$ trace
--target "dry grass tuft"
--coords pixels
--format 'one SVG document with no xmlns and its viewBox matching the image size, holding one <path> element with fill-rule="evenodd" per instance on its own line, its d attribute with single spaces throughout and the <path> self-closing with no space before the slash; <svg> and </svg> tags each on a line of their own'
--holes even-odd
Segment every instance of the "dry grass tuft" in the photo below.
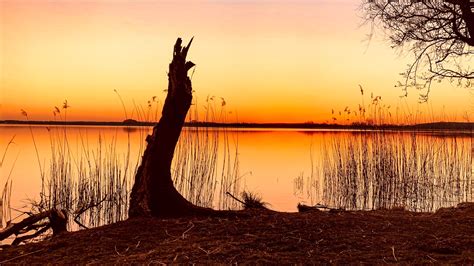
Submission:
<svg viewBox="0 0 474 266">
<path fill-rule="evenodd" d="M 267 209 L 267 207 L 268 203 L 264 202 L 263 201 L 262 197 L 257 194 L 250 192 L 244 191 L 243 193 L 242 191 L 242 196 L 244 207 L 244 209 Z"/>
</svg>

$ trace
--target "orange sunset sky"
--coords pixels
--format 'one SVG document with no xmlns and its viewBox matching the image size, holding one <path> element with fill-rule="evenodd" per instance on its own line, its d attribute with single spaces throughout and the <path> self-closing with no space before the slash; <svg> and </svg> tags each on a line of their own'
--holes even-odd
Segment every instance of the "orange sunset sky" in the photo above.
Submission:
<svg viewBox="0 0 474 266">
<path fill-rule="evenodd" d="M 433 85 L 429 104 L 418 104 L 418 91 L 410 90 L 408 98 L 401 99 L 402 90 L 394 87 L 412 56 L 409 52 L 392 49 L 379 30 L 370 43 L 366 41 L 369 27 L 361 25 L 360 0 L 315 0 L 311 1 L 269 0 L 181 0 L 177 1 L 141 0 L 0 0 L 0 88 L 1 110 L 0 119 L 24 119 L 19 110 L 27 110 L 30 120 L 53 120 L 53 106 L 60 107 L 66 98 L 71 107 L 68 111 L 68 120 L 120 121 L 126 118 L 115 89 L 120 93 L 130 117 L 137 119 L 134 105 L 146 109 L 148 100 L 154 95 L 162 102 L 167 84 L 167 68 L 171 58 L 173 45 L 177 37 L 183 37 L 185 42 L 196 36 L 188 58 L 197 64 L 193 77 L 194 95 L 201 109 L 208 95 L 226 98 L 227 121 L 250 122 L 320 122 L 331 121 L 333 108 L 337 112 L 348 106 L 354 110 L 362 100 L 358 84 L 365 88 L 365 103 L 370 102 L 370 93 L 382 96 L 383 103 L 401 117 L 417 113 L 422 121 L 451 120 L 463 121 L 474 118 L 474 98 L 472 89 L 458 88 L 446 82 Z"/>
</svg>

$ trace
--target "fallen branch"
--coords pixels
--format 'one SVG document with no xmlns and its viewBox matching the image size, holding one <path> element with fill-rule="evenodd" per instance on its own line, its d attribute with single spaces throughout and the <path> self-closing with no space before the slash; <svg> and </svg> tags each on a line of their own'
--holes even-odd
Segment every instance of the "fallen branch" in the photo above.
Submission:
<svg viewBox="0 0 474 266">
<path fill-rule="evenodd" d="M 78 219 L 80 217 L 75 217 L 74 220 L 74 222 L 84 229 L 90 229 L 88 227 L 81 223 Z"/>
<path fill-rule="evenodd" d="M 3 240 L 13 234 L 18 233 L 24 228 L 31 225 L 35 224 L 37 222 L 46 218 L 51 214 L 51 210 L 39 213 L 35 215 L 32 215 L 26 218 L 20 222 L 18 223 L 11 223 L 7 225 L 4 229 L 0 231 L 0 241 Z"/>
<path fill-rule="evenodd" d="M 67 231 L 66 227 L 67 225 L 67 217 L 66 212 L 54 209 L 52 209 L 47 211 L 41 212 L 37 214 L 33 214 L 21 221 L 17 223 L 11 223 L 7 225 L 7 227 L 0 231 L 0 241 L 4 240 L 14 234 L 17 235 L 30 231 L 25 229 L 34 229 L 41 225 L 34 225 L 38 222 L 44 219 L 49 218 L 49 223 L 42 223 L 45 227 L 36 232 L 45 232 L 44 228 L 49 227 L 53 230 L 53 234 L 58 234 L 62 232 Z M 22 238 L 30 239 L 26 236 Z"/>
<path fill-rule="evenodd" d="M 229 192 L 226 192 L 226 194 L 230 196 L 232 198 L 245 206 L 246 203 L 236 197 Z"/>
<path fill-rule="evenodd" d="M 13 260 L 24 257 L 44 251 L 45 250 L 41 249 L 39 250 L 38 250 L 28 253 L 17 256 L 3 261 L 0 261 L 0 264 L 2 264 L 13 261 Z"/>
<path fill-rule="evenodd" d="M 35 238 L 46 232 L 49 228 L 50 230 L 50 226 L 46 226 L 42 228 L 34 233 L 34 234 L 18 237 L 13 241 L 11 245 L 14 246 L 15 246 L 21 243 L 22 242 Z"/>
<path fill-rule="evenodd" d="M 342 211 L 345 209 L 337 208 L 332 208 L 325 205 L 317 204 L 313 206 L 303 205 L 305 204 L 298 203 L 297 207 L 299 212 L 315 211 L 319 211 L 322 209 L 332 211 Z"/>
<path fill-rule="evenodd" d="M 30 225 L 26 227 L 20 231 L 20 234 L 26 233 L 33 230 L 38 230 L 44 227 L 48 227 L 49 226 L 49 222 L 44 222 L 42 223 L 38 223 Z"/>
<path fill-rule="evenodd" d="M 105 197 L 95 203 L 91 203 L 85 206 L 78 210 L 74 213 L 75 215 L 73 221 L 81 227 L 85 229 L 89 229 L 89 228 L 80 222 L 79 219 L 82 214 L 92 208 L 98 207 L 101 204 L 107 199 L 107 196 L 105 196 Z"/>
</svg>

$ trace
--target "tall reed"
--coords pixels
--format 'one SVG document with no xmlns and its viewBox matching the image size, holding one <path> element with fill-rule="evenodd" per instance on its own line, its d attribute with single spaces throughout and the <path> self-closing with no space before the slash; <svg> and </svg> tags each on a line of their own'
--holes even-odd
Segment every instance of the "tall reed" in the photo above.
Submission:
<svg viewBox="0 0 474 266">
<path fill-rule="evenodd" d="M 440 207 L 451 206 L 459 202 L 472 200 L 474 196 L 472 170 L 472 139 L 461 135 L 435 135 L 431 133 L 417 132 L 393 132 L 374 130 L 368 131 L 342 133 L 347 136 L 330 139 L 325 146 L 321 171 L 324 180 L 323 199 L 324 203 L 333 206 L 354 209 L 376 209 L 402 206 L 415 211 L 433 211 Z"/>
<path fill-rule="evenodd" d="M 406 105 L 408 113 L 402 118 L 398 106 L 393 119 L 391 106 L 383 104 L 381 96 L 375 96 L 371 92 L 368 105 L 365 104 L 363 87 L 359 85 L 362 102 L 357 111 L 351 111 L 348 107 L 339 112 L 332 110 L 333 121 L 337 121 L 337 112 L 339 117 L 353 115 L 354 125 L 361 126 L 370 126 L 374 130 L 364 130 L 340 133 L 335 137 L 328 138 L 323 147 L 323 157 L 317 171 L 323 178 L 323 203 L 333 206 L 354 209 L 374 209 L 401 206 L 417 211 L 433 211 L 440 207 L 453 205 L 462 201 L 472 200 L 474 194 L 473 185 L 473 160 L 474 149 L 472 127 L 469 132 L 411 131 L 398 131 L 383 130 L 384 126 L 390 124 L 415 124 L 420 121 L 419 112 L 413 113 Z"/>
<path fill-rule="evenodd" d="M 100 134 L 95 144 L 90 145 L 88 136 L 81 133 L 78 139 L 71 141 L 66 125 L 49 128 L 51 160 L 46 178 L 42 179 L 42 191 L 40 195 L 40 201 L 34 204 L 34 208 L 38 211 L 54 208 L 63 209 L 69 213 L 70 225 L 72 230 L 82 227 L 93 227 L 126 219 L 128 212 L 129 194 L 144 147 L 145 136 L 151 132 L 151 127 L 126 127 L 127 141 L 126 149 L 119 148 L 117 132 L 112 139 L 106 139 Z M 231 134 L 225 129 L 192 126 L 184 129 L 177 145 L 172 166 L 172 174 L 177 190 L 186 198 L 197 205 L 221 209 L 236 208 L 236 203 L 224 194 L 228 192 L 239 193 L 238 138 L 236 134 L 232 135 L 234 143 L 231 143 Z M 219 106 L 210 98 L 206 106 L 204 121 L 209 122 L 225 119 L 225 103 L 223 99 Z M 144 112 L 144 108 L 135 105 L 134 112 L 141 121 L 151 122 L 151 112 Z M 136 143 L 139 147 L 132 147 L 130 133 L 137 130 L 141 140 Z M 198 109 L 194 106 L 189 116 L 190 122 L 198 119 Z M 152 104 L 160 105 L 154 98 L 147 107 L 152 111 Z M 59 108 L 54 108 L 60 119 L 65 118 L 65 113 L 62 117 Z M 138 150 L 136 161 L 132 156 L 131 149 Z M 70 143 L 76 143 L 76 147 L 71 147 Z M 126 109 L 121 99 L 125 113 Z"/>
<path fill-rule="evenodd" d="M 8 142 L 3 150 L 3 154 L 0 160 L 0 182 L 1 180 L 0 187 L 1 190 L 0 195 L 0 223 L 1 227 L 6 227 L 7 223 L 11 221 L 12 217 L 11 212 L 11 203 L 12 181 L 11 177 L 17 158 L 9 164 L 8 174 L 4 177 L 5 170 L 4 172 L 5 167 L 6 157 L 9 149 L 14 142 L 15 136 L 11 136 L 13 137 Z"/>
<path fill-rule="evenodd" d="M 104 140 L 103 136 L 99 135 L 93 149 L 89 145 L 89 138 L 81 134 L 76 141 L 77 145 L 75 150 L 68 145 L 68 135 L 64 133 L 64 127 L 54 127 L 49 130 L 50 136 L 51 159 L 49 167 L 49 172 L 44 185 L 46 189 L 41 195 L 40 203 L 35 206 L 40 210 L 45 210 L 53 208 L 63 209 L 69 212 L 70 226 L 75 224 L 85 227 L 92 227 L 110 223 L 125 219 L 127 215 L 130 181 L 135 171 L 130 166 L 130 151 L 117 151 L 117 134 L 110 140 Z"/>
<path fill-rule="evenodd" d="M 237 133 L 230 134 L 228 128 L 218 128 L 200 127 L 195 125 L 185 128 L 182 133 L 176 149 L 172 168 L 173 170 L 172 174 L 175 185 L 178 191 L 186 198 L 196 205 L 223 209 L 236 208 L 237 204 L 225 194 L 227 192 L 234 193 L 238 193 L 240 189 L 239 181 L 238 137 Z M 218 104 L 214 97 L 208 97 L 206 102 L 204 116 L 203 120 L 207 122 L 214 122 L 216 121 L 225 122 L 226 118 L 225 101 L 222 97 Z M 196 103 L 190 111 L 188 117 L 188 121 L 199 121 L 199 113 Z"/>
</svg>

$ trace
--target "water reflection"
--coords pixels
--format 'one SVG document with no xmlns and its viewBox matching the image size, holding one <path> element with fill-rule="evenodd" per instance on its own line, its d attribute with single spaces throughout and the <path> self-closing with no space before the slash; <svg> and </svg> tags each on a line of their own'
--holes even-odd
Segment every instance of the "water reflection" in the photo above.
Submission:
<svg viewBox="0 0 474 266">
<path fill-rule="evenodd" d="M 463 201 L 472 201 L 472 156 L 473 142 L 471 133 L 456 134 L 393 132 L 355 131 L 267 130 L 244 129 L 238 130 L 198 129 L 186 128 L 177 149 L 173 171 L 176 186 L 189 199 L 198 204 L 219 209 L 238 208 L 238 203 L 226 196 L 225 191 L 237 195 L 244 190 L 259 194 L 270 208 L 280 211 L 295 211 L 299 202 L 310 204 L 322 203 L 330 206 L 351 209 L 389 208 L 395 206 L 404 206 L 415 211 L 430 211 L 442 206 L 451 206 Z M 148 127 L 66 127 L 55 127 L 33 126 L 32 130 L 37 145 L 40 162 L 44 166 L 43 175 L 52 176 L 52 172 L 58 173 L 57 179 L 74 176 L 75 183 L 63 189 L 64 194 L 70 194 L 79 187 L 94 192 L 98 199 L 102 199 L 105 192 L 114 190 L 120 192 L 114 196 L 124 203 L 119 208 L 126 208 L 128 201 L 128 192 L 133 181 L 134 173 L 143 152 Z M 1 170 L 0 183 L 2 187 L 11 170 L 13 183 L 11 202 L 13 208 L 26 207 L 25 199 L 40 201 L 42 175 L 37 162 L 36 154 L 29 127 L 23 126 L 1 126 L 1 147 L 5 146 L 8 140 L 15 135 L 15 144 L 9 150 Z M 99 216 L 102 222 L 125 219 L 126 209 L 119 210 L 120 217 Z M 107 178 L 109 186 L 104 188 L 95 188 L 91 186 Z M 103 205 L 100 210 L 106 212 L 116 207 Z M 67 134 L 67 143 L 62 137 Z M 53 146 L 51 136 L 56 141 Z M 60 187 L 58 183 L 48 183 Z"/>
<path fill-rule="evenodd" d="M 308 184 L 305 192 L 309 195 L 314 192 L 321 193 L 320 203 L 334 207 L 350 209 L 373 209 L 403 207 L 415 211 L 434 211 L 440 207 L 451 206 L 464 201 L 472 201 L 473 191 L 473 171 L 472 152 L 473 148 L 472 135 L 460 134 L 436 134 L 409 132 L 398 132 L 369 131 L 365 132 L 340 133 L 338 137 L 330 137 L 325 140 L 321 150 L 320 159 L 315 162 L 317 175 L 311 174 L 306 179 Z M 295 178 L 295 193 L 304 193 L 303 176 Z M 321 181 L 321 188 L 318 181 Z"/>
</svg>

